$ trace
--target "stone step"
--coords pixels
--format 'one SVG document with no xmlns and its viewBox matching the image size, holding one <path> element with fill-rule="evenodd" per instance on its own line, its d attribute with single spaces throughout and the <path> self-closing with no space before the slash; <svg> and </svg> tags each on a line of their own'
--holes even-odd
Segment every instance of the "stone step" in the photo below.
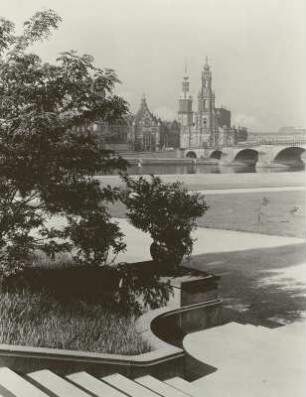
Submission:
<svg viewBox="0 0 306 397">
<path fill-rule="evenodd" d="M 4 397 L 48 397 L 48 395 L 35 386 L 13 371 L 6 367 L 2 367 L 0 370 L 0 385 L 6 389 L 9 393 L 8 394 L 5 390 L 1 390 L 0 395 Z"/>
<path fill-rule="evenodd" d="M 170 385 L 155 378 L 151 376 L 147 375 L 148 376 L 143 376 L 135 379 L 136 382 L 140 384 L 157 393 L 164 397 L 188 397 L 188 395 L 182 391 L 176 389 Z"/>
<path fill-rule="evenodd" d="M 63 378 L 49 370 L 41 370 L 35 372 L 29 373 L 27 376 L 32 379 L 36 382 L 41 385 L 46 389 L 58 397 L 92 397 L 92 394 L 89 394 L 79 388 L 67 380 Z M 34 397 L 33 395 L 28 397 Z"/>
<path fill-rule="evenodd" d="M 243 337 L 244 333 L 243 330 L 244 326 L 240 324 L 232 323 L 231 323 L 220 326 L 211 328 L 203 331 L 190 334 L 184 339 L 183 344 L 187 352 L 197 359 L 217 368 L 224 364 L 224 360 L 229 359 L 237 354 L 238 351 L 248 351 L 249 343 L 249 339 Z M 201 339 L 202 343 L 199 349 L 198 341 L 199 335 L 204 335 Z M 242 337 L 237 338 L 238 334 Z"/>
<path fill-rule="evenodd" d="M 272 336 L 270 335 L 275 335 L 275 329 L 271 328 L 264 327 L 264 326 L 249 324 L 244 324 L 244 332 L 250 332 L 250 334 L 264 335 L 267 337 Z"/>
<path fill-rule="evenodd" d="M 189 382 L 179 377 L 174 377 L 163 381 L 166 383 L 170 385 L 180 391 L 182 391 L 188 395 L 188 396 L 195 397 L 205 397 L 202 392 L 192 384 Z M 206 397 L 210 397 L 209 394 Z"/>
<path fill-rule="evenodd" d="M 82 387 L 92 393 L 98 397 L 124 397 L 128 395 L 116 389 L 103 381 L 98 379 L 84 371 L 84 372 L 73 373 L 73 374 L 66 376 L 69 380 L 78 385 Z"/>
<path fill-rule="evenodd" d="M 278 327 L 273 329 L 274 332 L 277 332 L 277 334 L 286 335 L 287 337 L 289 334 L 291 338 L 305 338 L 306 334 L 306 326 L 305 321 L 297 321 L 297 322 Z"/>
<path fill-rule="evenodd" d="M 305 339 L 305 333 L 303 328 L 298 328 L 290 327 L 290 325 L 277 328 L 269 328 L 261 326 L 255 326 L 251 324 L 245 324 L 241 335 L 248 338 L 250 342 L 256 342 L 260 341 L 261 346 L 266 349 L 267 345 L 270 347 L 274 346 L 276 349 L 279 343 L 285 343 L 292 344 L 296 343 L 297 338 L 304 337 Z"/>
<path fill-rule="evenodd" d="M 136 382 L 133 381 L 120 374 L 114 374 L 102 378 L 102 380 L 115 387 L 128 395 L 128 396 L 133 397 L 159 397 L 161 396 L 157 393 L 152 391 Z"/>
<path fill-rule="evenodd" d="M 283 343 L 287 339 L 272 330 L 261 327 L 254 326 L 249 324 L 245 325 L 233 322 L 221 326 L 215 327 L 205 330 L 200 333 L 189 334 L 183 341 L 184 346 L 187 352 L 197 359 L 217 368 L 223 367 L 227 365 L 227 361 L 233 361 L 236 356 L 248 360 L 249 350 L 252 346 L 257 345 L 257 355 L 264 356 L 268 350 L 270 355 L 277 351 L 280 343 Z M 198 347 L 199 334 L 203 334 L 200 351 Z M 290 338 L 288 338 L 288 344 Z"/>
</svg>

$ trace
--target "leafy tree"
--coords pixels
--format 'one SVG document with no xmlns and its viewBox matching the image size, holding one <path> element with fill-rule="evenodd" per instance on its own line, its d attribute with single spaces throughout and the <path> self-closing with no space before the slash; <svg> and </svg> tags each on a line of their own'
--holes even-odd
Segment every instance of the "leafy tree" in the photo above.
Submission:
<svg viewBox="0 0 306 397">
<path fill-rule="evenodd" d="M 6 274 L 14 272 L 26 264 L 35 250 L 42 250 L 53 257 L 57 252 L 73 250 L 78 261 L 96 265 L 106 264 L 109 250 L 116 254 L 125 248 L 119 227 L 111 221 L 104 203 L 118 199 L 118 191 L 108 186 L 102 187 L 93 176 L 100 172 L 126 169 L 126 162 L 112 152 L 102 147 L 90 127 L 95 120 L 103 119 L 110 122 L 120 119 L 127 111 L 126 101 L 113 94 L 113 87 L 119 82 L 113 70 L 102 70 L 94 66 L 91 55 L 79 55 L 73 51 L 61 53 L 54 64 L 43 62 L 38 55 L 31 52 L 30 48 L 35 42 L 46 39 L 60 23 L 60 17 L 51 9 L 34 14 L 23 26 L 23 32 L 20 36 L 15 33 L 15 25 L 4 18 L 0 19 L 0 242 L 0 268 Z M 57 214 L 66 220 L 65 227 L 48 226 L 48 218 Z"/>
<path fill-rule="evenodd" d="M 194 239 L 192 238 L 191 233 L 196 227 L 196 218 L 202 216 L 208 208 L 204 200 L 204 196 L 196 192 L 190 193 L 184 185 L 180 182 L 168 183 L 163 183 L 159 177 L 151 176 L 151 180 L 141 177 L 134 179 L 127 175 L 123 175 L 122 177 L 127 187 L 127 193 L 121 197 L 127 208 L 127 216 L 133 226 L 151 234 L 153 241 L 151 248 L 151 255 L 154 260 L 161 261 L 173 265 L 178 265 L 184 256 L 189 256 L 192 252 Z"/>
</svg>

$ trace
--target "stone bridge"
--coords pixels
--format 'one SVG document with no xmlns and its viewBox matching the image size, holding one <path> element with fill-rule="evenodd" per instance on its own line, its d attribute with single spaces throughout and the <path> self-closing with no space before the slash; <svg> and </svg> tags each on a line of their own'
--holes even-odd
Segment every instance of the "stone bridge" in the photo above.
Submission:
<svg viewBox="0 0 306 397">
<path fill-rule="evenodd" d="M 306 141 L 304 142 L 292 142 L 277 144 L 242 144 L 230 147 L 200 148 L 195 148 L 183 149 L 184 157 L 188 157 L 196 159 L 206 159 L 208 158 L 220 160 L 220 164 L 244 164 L 253 165 L 257 167 L 271 167 L 282 164 L 289 166 L 303 166 L 306 161 L 305 153 L 306 147 Z"/>
</svg>

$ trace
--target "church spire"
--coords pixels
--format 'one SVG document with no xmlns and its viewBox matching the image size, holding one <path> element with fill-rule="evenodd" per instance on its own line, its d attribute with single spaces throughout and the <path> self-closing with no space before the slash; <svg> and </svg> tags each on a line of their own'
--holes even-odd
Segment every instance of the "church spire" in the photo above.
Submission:
<svg viewBox="0 0 306 397">
<path fill-rule="evenodd" d="M 206 55 L 205 60 L 204 70 L 209 71 L 210 68 L 208 62 L 208 55 L 207 57 Z"/>
<path fill-rule="evenodd" d="M 141 104 L 146 104 L 146 97 L 144 92 L 142 95 L 141 102 Z"/>
<path fill-rule="evenodd" d="M 181 99 L 189 99 L 190 97 L 189 90 L 190 88 L 189 77 L 187 73 L 187 63 L 185 58 L 184 69 L 184 78 L 183 76 L 182 86 Z"/>
<path fill-rule="evenodd" d="M 189 78 L 187 72 L 187 63 L 185 59 L 184 71 L 184 75 L 182 83 L 182 91 L 179 100 L 179 106 L 178 115 L 179 121 L 181 125 L 190 126 L 192 122 L 192 98 L 189 91 L 190 87 Z"/>
</svg>

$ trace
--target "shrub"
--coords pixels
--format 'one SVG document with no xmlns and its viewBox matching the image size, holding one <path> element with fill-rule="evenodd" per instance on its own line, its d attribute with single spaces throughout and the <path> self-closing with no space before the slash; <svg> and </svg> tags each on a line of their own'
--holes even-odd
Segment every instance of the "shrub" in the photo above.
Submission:
<svg viewBox="0 0 306 397">
<path fill-rule="evenodd" d="M 127 192 L 122 196 L 122 200 L 127 208 L 127 217 L 134 226 L 150 234 L 153 240 L 151 247 L 151 255 L 154 260 L 159 261 L 167 262 L 171 265 L 179 264 L 184 256 L 189 256 L 192 252 L 193 244 L 194 240 L 191 235 L 192 231 L 196 228 L 196 218 L 202 216 L 208 208 L 204 200 L 204 196 L 199 193 L 195 192 L 190 193 L 184 185 L 180 182 L 168 183 L 163 183 L 160 178 L 152 175 L 149 181 L 143 177 L 135 179 L 127 175 L 122 175 L 122 178 L 126 184 L 127 188 Z"/>
</svg>

